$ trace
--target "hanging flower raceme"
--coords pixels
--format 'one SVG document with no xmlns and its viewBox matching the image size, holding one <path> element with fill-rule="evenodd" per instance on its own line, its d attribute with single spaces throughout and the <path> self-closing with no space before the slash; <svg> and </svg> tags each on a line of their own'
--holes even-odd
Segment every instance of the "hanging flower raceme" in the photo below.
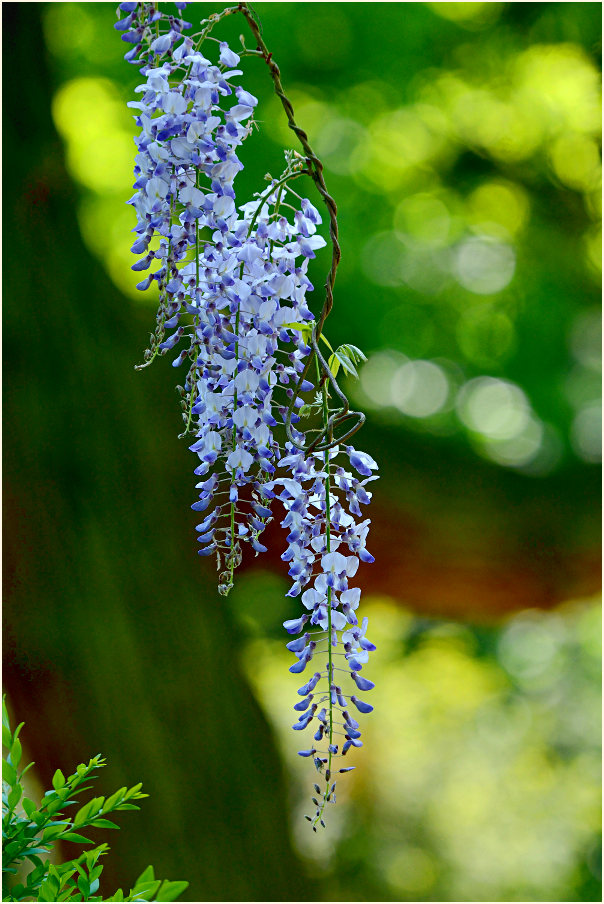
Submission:
<svg viewBox="0 0 604 904">
<path fill-rule="evenodd" d="M 256 98 L 232 82 L 242 72 L 231 67 L 240 59 L 224 44 L 220 45 L 220 62 L 215 66 L 195 49 L 191 38 L 182 36 L 182 30 L 190 24 L 165 15 L 144 4 L 121 4 L 130 10 L 130 25 L 137 22 L 137 28 L 122 36 L 130 41 L 137 36 L 137 62 L 145 64 L 141 70 L 147 81 L 135 89 L 143 98 L 128 104 L 139 111 L 135 119 L 142 132 L 136 139 L 135 193 L 130 200 L 138 216 L 134 230 L 139 236 L 131 248 L 134 254 L 145 254 L 132 268 L 139 271 L 148 270 L 155 262 L 160 266 L 138 284 L 138 289 L 147 290 L 154 280 L 159 284 L 160 303 L 157 318 L 157 328 L 145 357 L 147 364 L 158 354 L 165 354 L 182 337 L 182 331 L 165 339 L 165 333 L 186 311 L 183 278 L 188 277 L 190 288 L 199 288 L 199 269 L 182 273 L 179 266 L 194 256 L 197 263 L 200 256 L 200 234 L 205 229 L 226 233 L 235 210 L 234 178 L 243 167 L 235 151 L 251 132 Z M 150 26 L 168 24 L 169 33 L 155 37 Z M 158 236 L 157 248 L 149 249 Z"/>
<path fill-rule="evenodd" d="M 373 708 L 357 695 L 374 687 L 361 672 L 374 645 L 366 638 L 367 619 L 358 622 L 359 589 L 349 585 L 360 563 L 374 561 L 365 547 L 369 524 L 360 511 L 370 500 L 376 464 L 370 456 L 334 440 L 334 426 L 350 418 L 348 405 L 315 344 L 330 307 L 339 252 L 334 202 L 327 193 L 319 163 L 294 121 L 275 66 L 246 2 L 203 20 L 201 31 L 191 35 L 182 15 L 186 3 L 176 3 L 176 15 L 165 14 L 150 3 L 121 3 L 115 27 L 132 47 L 124 57 L 141 70 L 140 98 L 130 103 L 137 126 L 134 193 L 129 202 L 136 212 L 133 271 L 148 272 L 137 286 L 143 292 L 156 283 L 160 295 L 155 329 L 142 367 L 173 350 L 175 367 L 187 364 L 184 386 L 179 387 L 185 430 L 197 459 L 198 499 L 192 507 L 203 518 L 197 526 L 200 555 L 217 558 L 220 593 L 228 594 L 246 542 L 257 554 L 266 550 L 260 538 L 277 505 L 284 508 L 288 547 L 283 556 L 293 583 L 287 595 L 301 598 L 304 614 L 284 624 L 292 639 L 286 646 L 297 658 L 289 671 L 301 674 L 314 659 L 319 668 L 299 692 L 297 731 L 310 727 L 314 741 L 300 755 L 312 757 L 326 784 L 311 823 L 316 831 L 327 802 L 335 800 L 334 761 L 362 743 L 359 725 L 350 710 L 366 713 Z M 236 175 L 243 169 L 238 150 L 254 128 L 257 99 L 238 83 L 240 54 L 209 35 L 222 16 L 243 12 L 257 41 L 257 51 L 241 51 L 263 56 L 307 157 L 287 151 L 285 172 L 249 201 L 241 204 L 235 192 Z M 305 297 L 313 289 L 307 274 L 309 262 L 326 241 L 316 232 L 322 218 L 310 201 L 294 192 L 291 182 L 304 174 L 311 175 L 328 206 L 333 253 L 326 303 L 318 325 Z M 321 413 L 322 428 L 305 428 L 307 409 Z M 214 62 L 201 53 L 206 38 L 217 45 Z M 331 409 L 330 385 L 345 408 Z M 316 384 L 307 376 L 313 356 L 317 361 Z M 310 407 L 301 396 L 314 390 L 318 394 Z M 335 353 L 340 363 L 354 372 L 352 361 Z M 307 441 L 312 432 L 324 435 L 324 443 Z"/>
<path fill-rule="evenodd" d="M 191 28 L 191 24 L 183 21 L 181 14 L 188 4 L 184 2 L 175 2 L 174 5 L 179 13 L 178 17 L 160 11 L 154 3 L 124 2 L 119 4 L 117 12 L 118 20 L 114 25 L 115 30 L 122 32 L 122 41 L 134 45 L 125 55 L 126 60 L 135 65 L 152 64 L 156 58 L 169 52 L 184 30 Z"/>
<path fill-rule="evenodd" d="M 272 484 L 287 513 L 281 525 L 288 529 L 288 548 L 281 558 L 289 563 L 289 574 L 294 581 L 287 595 L 298 597 L 307 611 L 300 617 L 284 622 L 287 633 L 299 636 L 286 645 L 297 657 L 289 672 L 303 673 L 313 660 L 319 667 L 297 693 L 304 698 L 293 709 L 302 713 L 292 728 L 299 732 L 311 726 L 312 740 L 309 747 L 298 752 L 300 756 L 313 758 L 316 769 L 324 775 L 325 785 L 320 800 L 313 798 L 316 808 L 315 817 L 307 817 L 316 829 L 317 824 L 324 825 L 323 812 L 327 803 L 335 800 L 335 774 L 355 768 L 334 765 L 350 748 L 362 746 L 360 727 L 350 711 L 352 707 L 364 714 L 374 709 L 354 692 L 372 690 L 374 683 L 359 674 L 375 646 L 366 638 L 367 618 L 359 625 L 356 611 L 360 601 L 360 589 L 349 586 L 349 580 L 355 576 L 360 562 L 372 562 L 373 558 L 366 548 L 369 519 L 361 520 L 360 506 L 370 502 L 371 492 L 364 487 L 375 478 L 371 472 L 378 467 L 371 457 L 348 446 L 343 450 L 336 446 L 327 451 L 307 456 L 291 447 L 279 464 L 290 471 L 291 477 L 276 477 Z M 337 462 L 345 456 L 363 480 Z M 353 689 L 343 691 L 345 683 Z"/>
<path fill-rule="evenodd" d="M 303 299 L 307 288 L 313 289 L 306 276 L 307 261 L 326 242 L 314 233 L 321 217 L 307 199 L 291 224 L 277 209 L 288 179 L 296 177 L 304 166 L 290 158 L 286 174 L 257 201 L 242 206 L 243 216 L 238 215 L 233 182 L 242 165 L 235 151 L 252 129 L 242 124 L 252 118 L 257 99 L 230 81 L 242 72 L 225 68 L 237 64 L 240 57 L 220 42 L 220 65 L 212 65 L 187 39 L 173 47 L 186 23 L 169 33 L 171 44 L 148 33 L 148 27 L 159 21 L 157 12 L 131 10 L 130 25 L 136 20 L 140 55 L 150 63 L 142 70 L 147 82 L 136 89 L 143 99 L 129 104 L 140 112 L 135 119 L 142 130 L 137 142 L 135 194 L 130 200 L 138 215 L 133 253 L 145 254 L 132 269 L 147 270 L 155 260 L 161 265 L 138 285 L 144 291 L 156 279 L 161 290 L 156 333 L 145 355 L 147 363 L 180 345 L 175 367 L 188 360 L 189 370 L 183 389 L 186 431 L 197 434 L 191 449 L 199 454 L 200 497 L 193 507 L 201 512 L 218 502 L 198 526 L 202 556 L 216 552 L 219 568 L 225 563 L 218 589 L 228 594 L 235 569 L 241 559 L 241 542 L 249 541 L 257 553 L 265 549 L 258 540 L 269 516 L 261 491 L 262 478 L 274 472 L 273 459 L 280 454 L 272 435 L 273 408 L 287 410 L 273 400 L 274 388 L 295 383 L 302 355 L 309 352 L 298 333 L 284 324 L 313 319 Z M 277 361 L 277 342 L 294 343 L 300 350 L 293 360 Z M 240 496 L 246 484 L 252 484 L 251 499 Z M 154 236 L 161 236 L 156 250 L 148 250 Z M 235 93 L 236 104 L 229 106 L 223 100 Z"/>
<path fill-rule="evenodd" d="M 265 550 L 258 538 L 270 517 L 270 492 L 267 488 L 282 452 L 273 430 L 284 417 L 305 358 L 310 352 L 300 333 L 292 324 L 313 319 L 305 300 L 306 290 L 312 287 L 306 275 L 310 247 L 297 242 L 300 217 L 293 226 L 277 210 L 281 193 L 272 186 L 256 201 L 242 206 L 243 218 L 234 219 L 222 241 L 204 251 L 227 277 L 216 284 L 216 266 L 208 266 L 194 307 L 198 313 L 194 330 L 198 345 L 193 429 L 198 438 L 191 448 L 201 458 L 196 473 L 207 478 L 199 484 L 200 498 L 192 508 L 202 511 L 214 506 L 199 526 L 202 555 L 224 557 L 227 567 L 222 573 L 218 589 L 226 594 L 232 584 L 232 574 L 241 557 L 241 542 L 249 541 L 257 553 Z M 315 236 L 313 247 L 321 247 L 325 240 Z M 314 387 L 306 380 L 301 387 L 306 392 Z"/>
</svg>

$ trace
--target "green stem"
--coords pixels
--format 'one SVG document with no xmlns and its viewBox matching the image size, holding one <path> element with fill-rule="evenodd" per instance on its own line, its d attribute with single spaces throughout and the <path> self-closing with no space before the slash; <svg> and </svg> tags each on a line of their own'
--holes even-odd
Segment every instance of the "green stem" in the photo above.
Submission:
<svg viewBox="0 0 604 904">
<path fill-rule="evenodd" d="M 329 749 L 333 743 L 333 703 L 332 699 L 333 673 L 332 650 L 332 624 L 331 609 L 332 587 L 327 587 L 328 643 L 328 681 L 329 711 Z M 331 487 L 330 468 L 330 449 L 325 449 L 324 454 L 324 466 L 326 474 L 325 481 L 325 522 L 326 546 L 327 554 L 331 552 L 331 509 L 330 491 Z M 327 801 L 331 778 L 332 752 L 328 749 L 328 764 L 326 774 L 326 787 L 320 809 L 313 821 L 313 828 L 321 820 Z M 325 379 L 321 388 L 322 398 L 323 429 L 327 429 L 329 417 L 328 404 L 328 386 Z M 318 385 L 322 384 L 318 358 L 314 358 L 316 362 Z"/>
</svg>

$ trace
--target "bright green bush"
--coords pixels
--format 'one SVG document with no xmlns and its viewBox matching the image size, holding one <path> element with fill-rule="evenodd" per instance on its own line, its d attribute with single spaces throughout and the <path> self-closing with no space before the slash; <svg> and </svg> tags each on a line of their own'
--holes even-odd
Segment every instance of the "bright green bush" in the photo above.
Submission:
<svg viewBox="0 0 604 904">
<path fill-rule="evenodd" d="M 77 797 L 92 786 L 86 784 L 106 762 L 99 754 L 86 763 L 78 765 L 74 773 L 66 778 L 58 768 L 52 779 L 53 790 L 46 791 L 39 805 L 24 796 L 23 777 L 33 764 L 29 764 L 19 771 L 23 748 L 19 736 L 23 722 L 12 732 L 4 700 L 2 711 L 2 741 L 8 752 L 2 763 L 2 797 L 3 901 L 174 901 L 187 887 L 189 882 L 181 881 L 156 880 L 151 865 L 137 879 L 131 891 L 126 896 L 120 888 L 109 899 L 99 895 L 99 879 L 103 869 L 100 859 L 110 848 L 103 843 L 63 863 L 51 863 L 49 856 L 58 841 L 67 841 L 84 845 L 94 843 L 79 832 L 89 827 L 111 829 L 120 828 L 106 816 L 117 811 L 141 809 L 133 802 L 148 796 L 141 792 L 141 783 L 129 788 L 121 788 L 109 797 L 95 797 L 84 803 L 70 819 L 64 818 L 64 811 L 78 803 Z"/>
</svg>

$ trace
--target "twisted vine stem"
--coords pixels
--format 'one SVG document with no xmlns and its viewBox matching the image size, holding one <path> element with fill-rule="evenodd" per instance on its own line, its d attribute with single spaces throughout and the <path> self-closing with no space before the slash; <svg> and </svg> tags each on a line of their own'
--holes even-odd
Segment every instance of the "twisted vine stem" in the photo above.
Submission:
<svg viewBox="0 0 604 904">
<path fill-rule="evenodd" d="M 325 322 L 333 307 L 333 292 L 337 269 L 342 255 L 338 237 L 337 204 L 328 191 L 323 174 L 323 164 L 311 147 L 306 133 L 296 122 L 292 104 L 283 89 L 280 70 L 262 37 L 260 25 L 248 2 L 241 2 L 236 6 L 223 11 L 223 16 L 238 11 L 244 15 L 257 44 L 257 53 L 263 58 L 269 68 L 275 91 L 281 102 L 287 118 L 289 127 L 296 135 L 305 152 L 310 175 L 327 207 L 330 221 L 329 231 L 332 248 L 331 264 L 325 284 L 325 298 L 322 310 L 311 339 L 312 351 L 304 368 L 300 375 L 286 414 L 285 425 L 288 440 L 298 449 L 307 452 L 328 450 L 354 434 L 364 424 L 365 416 L 360 412 L 351 411 L 348 400 L 339 387 L 328 365 L 317 346 Z M 332 414 L 320 435 L 306 447 L 294 439 L 291 429 L 291 421 L 300 388 L 312 364 L 313 352 L 321 366 L 322 374 L 319 389 L 330 382 L 335 393 L 342 403 L 342 407 Z M 344 435 L 333 439 L 334 427 L 354 418 L 354 424 Z"/>
<path fill-rule="evenodd" d="M 305 152 L 311 170 L 310 174 L 328 209 L 330 220 L 329 232 L 332 245 L 332 261 L 325 285 L 326 295 L 324 305 L 317 326 L 317 339 L 320 335 L 325 321 L 333 306 L 333 290 L 337 270 L 341 257 L 341 251 L 338 237 L 337 206 L 335 201 L 328 191 L 323 174 L 323 164 L 311 148 L 306 132 L 296 123 L 293 107 L 282 86 L 280 70 L 266 46 L 261 34 L 259 25 L 247 2 L 240 2 L 237 8 L 243 13 L 256 40 L 257 47 L 269 68 L 275 91 L 281 102 L 287 117 L 289 127 L 296 135 Z"/>
</svg>

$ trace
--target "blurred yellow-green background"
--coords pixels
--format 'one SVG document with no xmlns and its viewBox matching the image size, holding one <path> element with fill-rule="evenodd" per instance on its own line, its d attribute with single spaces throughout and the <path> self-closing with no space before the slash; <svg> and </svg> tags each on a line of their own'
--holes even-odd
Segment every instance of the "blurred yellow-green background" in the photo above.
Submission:
<svg viewBox="0 0 604 904">
<path fill-rule="evenodd" d="M 141 77 L 124 60 L 112 3 L 4 3 L 5 688 L 40 783 L 100 751 L 109 759 L 98 793 L 141 780 L 150 797 L 111 840 L 105 892 L 129 885 L 149 862 L 161 876 L 190 881 L 184 900 L 600 901 L 600 615 L 598 605 L 600 529 L 600 3 L 255 3 L 255 7 L 300 122 L 323 161 L 328 188 L 337 201 L 343 254 L 327 336 L 360 346 L 368 356 L 359 380 L 344 387 L 369 418 L 358 440 L 382 465 L 371 510 L 374 565 L 361 568 L 362 605 L 378 648 L 371 661 L 374 711 L 323 835 L 313 836 L 303 818 L 313 779 L 289 726 L 296 689 L 281 625 L 300 605 L 285 598 L 284 534 L 274 527 L 269 554 L 245 562 L 229 599 L 218 598 L 211 566 L 195 555 L 193 457 L 178 436 L 177 376 L 166 360 L 135 374 L 154 316 L 153 300 L 136 292 L 130 245 L 134 122 L 126 105 Z M 242 149 L 241 198 L 262 188 L 266 172 L 277 175 L 292 137 L 261 61 L 244 58 L 246 86 L 259 97 L 259 130 Z M 233 15 L 219 32 L 236 48 L 246 23 Z M 185 15 L 195 25 L 221 5 L 193 2 Z M 327 258 L 319 256 L 312 270 L 318 312 Z"/>
</svg>

